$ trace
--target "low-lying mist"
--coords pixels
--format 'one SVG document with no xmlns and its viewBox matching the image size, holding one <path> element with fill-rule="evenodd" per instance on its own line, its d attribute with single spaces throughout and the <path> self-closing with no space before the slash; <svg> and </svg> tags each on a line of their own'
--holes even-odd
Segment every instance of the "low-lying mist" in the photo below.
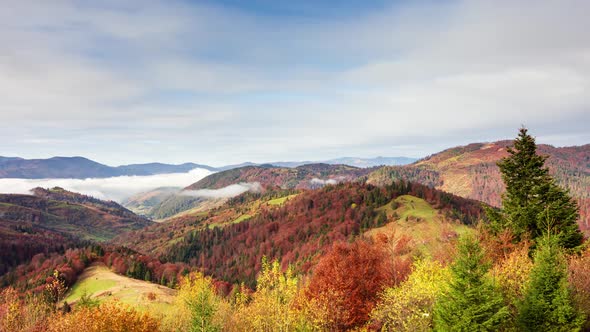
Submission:
<svg viewBox="0 0 590 332">
<path fill-rule="evenodd" d="M 261 184 L 258 182 L 253 182 L 251 183 L 242 183 L 234 184 L 218 189 L 210 189 L 190 190 L 182 191 L 181 194 L 189 196 L 209 198 L 229 198 L 237 196 L 243 193 L 248 191 L 255 192 L 261 192 L 262 188 Z"/>
<path fill-rule="evenodd" d="M 0 193 L 7 193 L 30 194 L 30 190 L 36 187 L 50 188 L 58 186 L 70 191 L 76 192 L 95 197 L 100 199 L 113 200 L 119 202 L 130 196 L 138 193 L 148 191 L 160 187 L 185 187 L 213 173 L 205 169 L 196 168 L 186 173 L 180 173 L 162 174 L 146 176 L 125 176 L 106 178 L 70 179 L 0 179 Z"/>
</svg>

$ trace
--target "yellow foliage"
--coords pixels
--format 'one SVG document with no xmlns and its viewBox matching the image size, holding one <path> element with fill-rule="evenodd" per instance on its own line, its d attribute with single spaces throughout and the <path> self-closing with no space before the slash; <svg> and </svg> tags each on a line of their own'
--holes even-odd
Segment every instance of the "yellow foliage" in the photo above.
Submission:
<svg viewBox="0 0 590 332">
<path fill-rule="evenodd" d="M 302 330 L 301 326 L 304 325 L 304 320 L 295 305 L 295 301 L 299 290 L 298 284 L 300 280 L 294 276 L 290 267 L 284 274 L 281 270 L 277 260 L 270 264 L 264 259 L 262 269 L 257 280 L 257 291 L 254 293 L 250 302 L 240 301 L 236 304 L 236 310 L 234 318 L 234 326 L 227 328 L 236 331 L 285 331 Z"/>
<path fill-rule="evenodd" d="M 331 302 L 334 299 L 339 299 L 343 300 L 345 295 L 332 289 L 330 289 L 323 293 L 318 294 L 313 297 L 306 295 L 304 291 L 300 292 L 296 301 L 305 328 L 301 330 L 310 331 L 331 331 L 336 330 L 335 326 L 339 320 L 342 320 L 345 313 L 338 312 L 337 308 L 343 307 L 337 303 Z"/>
<path fill-rule="evenodd" d="M 52 332 L 76 332 L 80 331 L 91 332 L 150 332 L 159 331 L 159 322 L 147 313 L 141 313 L 121 304 L 114 302 L 101 304 L 99 307 L 86 307 L 80 308 L 68 314 L 58 313 L 49 319 L 47 331 Z"/>
<path fill-rule="evenodd" d="M 180 288 L 175 303 L 173 312 L 169 313 L 165 318 L 163 322 L 163 329 L 171 331 L 187 331 L 191 330 L 204 331 L 219 331 L 223 325 L 225 318 L 223 314 L 228 310 L 219 310 L 228 305 L 221 297 L 216 294 L 212 278 L 206 277 L 201 273 L 195 272 L 183 278 L 180 282 Z"/>
<path fill-rule="evenodd" d="M 25 331 L 38 330 L 38 327 L 46 325 L 46 320 L 54 308 L 40 297 L 36 296 L 28 296 L 24 301 L 20 300 L 18 293 L 15 289 L 9 287 L 0 292 L 0 331 L 12 332 L 13 331 Z"/>
<path fill-rule="evenodd" d="M 414 262 L 413 270 L 408 279 L 397 287 L 388 288 L 380 295 L 380 301 L 372 312 L 371 317 L 374 324 L 382 326 L 382 330 L 387 331 L 429 331 L 432 326 L 433 307 L 436 299 L 443 290 L 444 285 L 451 277 L 449 269 L 444 267 L 438 262 L 425 260 Z"/>
<path fill-rule="evenodd" d="M 528 284 L 530 272 L 533 266 L 533 263 L 528 254 L 530 246 L 526 245 L 516 249 L 507 256 L 507 258 L 502 261 L 491 270 L 494 279 L 498 284 L 505 297 L 510 303 L 514 303 L 517 301 L 522 299 L 527 283 Z"/>
</svg>

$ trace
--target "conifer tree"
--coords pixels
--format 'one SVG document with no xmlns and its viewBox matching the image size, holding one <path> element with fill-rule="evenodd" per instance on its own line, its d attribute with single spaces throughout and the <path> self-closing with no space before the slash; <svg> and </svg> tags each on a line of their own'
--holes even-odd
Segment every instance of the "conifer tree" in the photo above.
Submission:
<svg viewBox="0 0 590 332">
<path fill-rule="evenodd" d="M 572 303 L 568 286 L 567 275 L 567 268 L 563 254 L 556 238 L 547 237 L 542 240 L 534 256 L 535 261 L 530 277 L 530 282 L 522 302 L 518 305 L 519 313 L 517 319 L 520 329 L 524 331 L 579 331 L 584 322 L 584 318 L 582 314 L 576 311 Z"/>
<path fill-rule="evenodd" d="M 434 314 L 434 331 L 494 331 L 499 329 L 504 322 L 508 319 L 509 311 L 505 305 L 501 294 L 485 276 L 491 265 L 484 261 L 484 254 L 478 242 L 471 237 L 461 239 L 458 250 L 458 256 L 451 268 L 453 278 L 447 291 L 436 303 Z"/>
<path fill-rule="evenodd" d="M 528 236 L 534 239 L 545 235 L 556 235 L 560 245 L 567 248 L 572 248 L 581 244 L 583 237 L 577 225 L 577 220 L 579 216 L 576 202 L 569 196 L 567 192 L 555 184 L 544 164 L 547 157 L 538 155 L 534 137 L 529 135 L 526 128 L 521 128 L 513 146 L 508 149 L 509 156 L 503 159 L 498 163 L 506 189 L 503 199 L 503 209 L 499 214 L 488 209 L 488 216 L 492 222 L 492 228 L 498 230 L 510 228 L 518 240 Z"/>
</svg>

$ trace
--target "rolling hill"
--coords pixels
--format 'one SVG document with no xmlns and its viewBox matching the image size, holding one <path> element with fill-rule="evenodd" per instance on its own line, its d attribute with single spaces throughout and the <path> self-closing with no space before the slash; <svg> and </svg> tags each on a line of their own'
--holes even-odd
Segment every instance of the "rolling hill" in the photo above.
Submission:
<svg viewBox="0 0 590 332">
<path fill-rule="evenodd" d="M 383 185 L 400 178 L 414 181 L 461 196 L 482 201 L 494 206 L 501 206 L 501 195 L 504 189 L 499 170 L 496 164 L 500 159 L 508 155 L 506 148 L 512 145 L 512 141 L 500 141 L 492 143 L 476 143 L 448 149 L 423 159 L 413 164 L 404 166 L 390 166 L 381 168 L 368 175 L 368 184 Z M 580 226 L 587 230 L 590 226 L 590 144 L 581 146 L 567 147 L 556 147 L 540 144 L 537 152 L 548 157 L 546 164 L 559 185 L 569 189 L 571 193 L 579 202 L 581 215 Z"/>
<path fill-rule="evenodd" d="M 0 263 L 0 274 L 40 253 L 62 252 L 66 249 L 88 244 L 88 241 L 107 241 L 118 235 L 131 231 L 138 230 L 151 224 L 151 221 L 138 216 L 114 202 L 107 202 L 90 197 L 66 191 L 60 188 L 47 189 L 35 188 L 32 195 L 0 194 Z"/>
</svg>

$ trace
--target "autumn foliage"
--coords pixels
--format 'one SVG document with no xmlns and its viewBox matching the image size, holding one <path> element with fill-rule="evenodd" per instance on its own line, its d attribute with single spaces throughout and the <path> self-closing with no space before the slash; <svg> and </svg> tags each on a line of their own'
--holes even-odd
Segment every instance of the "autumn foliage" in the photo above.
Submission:
<svg viewBox="0 0 590 332">
<path fill-rule="evenodd" d="M 344 330 L 360 326 L 368 320 L 370 313 L 377 301 L 379 292 L 387 286 L 391 286 L 394 282 L 403 280 L 410 271 L 409 264 L 396 264 L 398 270 L 394 272 L 394 261 L 385 251 L 382 243 L 374 243 L 364 240 L 360 240 L 351 244 L 343 243 L 336 243 L 328 254 L 322 258 L 315 269 L 307 290 L 309 296 L 314 298 L 323 303 L 328 312 L 326 316 L 329 320 L 325 326 L 331 330 Z"/>
<path fill-rule="evenodd" d="M 59 313 L 49 319 L 47 331 L 52 332 L 77 332 L 81 331 L 96 332 L 151 332 L 159 330 L 159 322 L 147 313 L 141 313 L 122 304 L 114 303 L 107 303 L 96 307 L 83 307 L 78 309 L 71 313 L 65 314 Z"/>
</svg>

